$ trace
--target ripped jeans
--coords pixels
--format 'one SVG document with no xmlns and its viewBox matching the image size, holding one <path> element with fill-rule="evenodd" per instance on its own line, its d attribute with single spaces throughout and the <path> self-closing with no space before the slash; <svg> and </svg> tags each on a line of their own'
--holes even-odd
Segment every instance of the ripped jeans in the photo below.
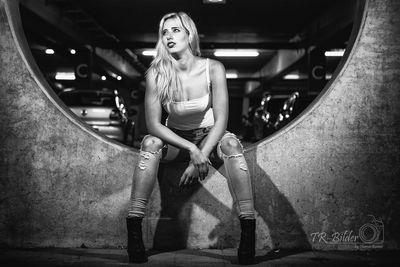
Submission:
<svg viewBox="0 0 400 267">
<path fill-rule="evenodd" d="M 139 156 L 139 161 L 136 168 L 133 182 L 130 207 L 128 217 L 135 216 L 140 217 L 144 217 L 148 199 L 153 189 L 158 170 L 159 162 L 190 161 L 190 156 L 188 151 L 166 144 L 158 138 L 147 134 L 143 139 Z M 243 154 L 243 148 L 240 142 L 234 134 L 226 131 L 208 158 L 214 164 L 224 163 L 229 189 L 239 216 L 240 218 L 249 219 L 254 219 L 254 204 L 251 180 L 247 164 Z M 187 131 L 182 130 L 172 129 L 175 133 L 200 147 L 205 140 L 211 128 L 207 127 Z M 146 143 L 146 150 L 144 145 Z"/>
</svg>

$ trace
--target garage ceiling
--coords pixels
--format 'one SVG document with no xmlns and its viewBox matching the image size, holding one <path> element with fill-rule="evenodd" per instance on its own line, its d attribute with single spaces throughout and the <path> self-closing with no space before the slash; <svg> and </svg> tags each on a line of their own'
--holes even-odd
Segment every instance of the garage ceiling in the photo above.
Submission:
<svg viewBox="0 0 400 267">
<path fill-rule="evenodd" d="M 114 71 L 126 76 L 121 70 L 124 64 L 132 66 L 139 75 L 132 79 L 141 80 L 152 58 L 141 54 L 144 49 L 153 48 L 156 42 L 159 19 L 168 12 L 184 11 L 190 15 L 197 24 L 200 37 L 203 56 L 215 58 L 213 54 L 216 48 L 256 48 L 261 56 L 253 58 L 218 58 L 228 70 L 237 70 L 240 80 L 230 83 L 238 94 L 244 93 L 244 85 L 247 81 L 263 79 L 260 70 L 275 59 L 279 50 L 286 49 L 297 51 L 311 47 L 334 48 L 344 48 L 349 37 L 355 12 L 356 1 L 342 0 L 333 1 L 329 0 L 241 0 L 226 0 L 226 4 L 204 4 L 202 0 L 148 0 L 144 1 L 128 0 L 21 0 L 23 21 L 33 47 L 47 46 L 52 43 L 62 46 L 90 46 L 112 52 L 111 58 L 102 59 L 110 64 Z M 274 74 L 268 79 L 273 80 L 294 69 L 305 70 L 306 59 L 302 57 L 294 62 L 285 63 L 284 69 Z"/>
</svg>

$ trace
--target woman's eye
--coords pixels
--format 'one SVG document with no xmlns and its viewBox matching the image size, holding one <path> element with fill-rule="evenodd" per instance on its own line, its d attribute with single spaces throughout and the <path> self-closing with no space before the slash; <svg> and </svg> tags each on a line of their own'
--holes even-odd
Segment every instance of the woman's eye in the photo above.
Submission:
<svg viewBox="0 0 400 267">
<path fill-rule="evenodd" d="M 173 29 L 173 32 L 180 32 L 180 30 L 176 28 L 177 29 Z"/>
</svg>

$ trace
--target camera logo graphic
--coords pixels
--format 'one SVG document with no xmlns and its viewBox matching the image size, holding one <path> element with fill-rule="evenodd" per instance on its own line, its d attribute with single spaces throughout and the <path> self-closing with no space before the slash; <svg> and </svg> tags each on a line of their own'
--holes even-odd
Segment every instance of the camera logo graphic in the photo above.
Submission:
<svg viewBox="0 0 400 267">
<path fill-rule="evenodd" d="M 372 215 L 367 215 L 372 218 L 371 219 L 370 221 L 362 225 L 359 229 L 359 238 L 363 243 L 368 245 L 379 244 L 383 244 L 384 240 L 384 225 L 382 219 L 377 219 Z"/>
</svg>

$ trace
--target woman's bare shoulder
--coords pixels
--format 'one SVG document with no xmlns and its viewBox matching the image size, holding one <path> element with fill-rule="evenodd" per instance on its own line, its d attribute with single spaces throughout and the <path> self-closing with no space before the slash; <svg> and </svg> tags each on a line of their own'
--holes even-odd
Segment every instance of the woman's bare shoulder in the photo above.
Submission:
<svg viewBox="0 0 400 267">
<path fill-rule="evenodd" d="M 154 88 L 155 86 L 155 84 L 156 74 L 154 69 L 151 68 L 147 71 L 146 76 L 146 87 Z"/>
<path fill-rule="evenodd" d="M 147 71 L 146 74 L 146 80 L 154 80 L 156 76 L 156 72 L 154 68 L 150 67 Z"/>
<path fill-rule="evenodd" d="M 214 59 L 209 59 L 210 68 L 211 74 L 212 74 L 216 75 L 221 74 L 225 75 L 225 68 L 223 64 L 219 61 Z"/>
</svg>

